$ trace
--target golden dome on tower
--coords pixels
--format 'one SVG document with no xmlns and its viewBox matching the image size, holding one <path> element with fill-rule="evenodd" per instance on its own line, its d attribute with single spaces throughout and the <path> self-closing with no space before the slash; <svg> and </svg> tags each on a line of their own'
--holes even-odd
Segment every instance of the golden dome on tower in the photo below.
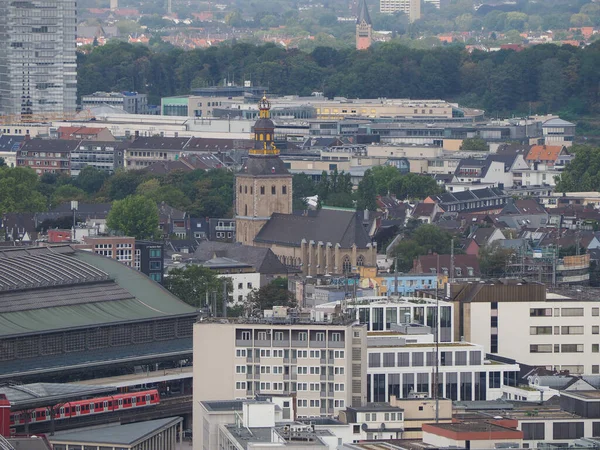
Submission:
<svg viewBox="0 0 600 450">
<path fill-rule="evenodd" d="M 265 93 L 258 103 L 259 113 L 259 117 L 254 126 L 254 148 L 249 151 L 250 155 L 278 155 L 279 151 L 276 147 L 274 141 L 274 135 L 275 125 L 270 118 L 270 114 L 271 104 L 267 98 Z"/>
</svg>

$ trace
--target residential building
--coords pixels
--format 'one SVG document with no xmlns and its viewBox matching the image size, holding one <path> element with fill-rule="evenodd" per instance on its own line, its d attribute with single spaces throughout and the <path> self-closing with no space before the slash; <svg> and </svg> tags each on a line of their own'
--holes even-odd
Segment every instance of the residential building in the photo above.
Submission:
<svg viewBox="0 0 600 450">
<path fill-rule="evenodd" d="M 26 137 L 21 136 L 2 134 L 0 137 L 0 156 L 4 161 L 7 167 L 15 167 L 17 164 L 17 152 L 21 147 L 25 138 Z"/>
<path fill-rule="evenodd" d="M 71 140 L 47 140 L 37 138 L 26 140 L 21 148 L 17 153 L 17 166 L 24 167 L 30 167 L 39 175 L 46 173 L 52 173 L 70 175 L 71 171 L 70 161 L 72 152 L 79 146 L 79 141 Z"/>
<path fill-rule="evenodd" d="M 75 126 L 71 127 L 65 126 L 61 126 L 56 129 L 52 128 L 49 131 L 50 137 L 59 139 L 78 140 L 103 141 L 115 141 L 114 137 L 108 128 L 104 127 L 83 127 Z"/>
<path fill-rule="evenodd" d="M 241 305 L 245 303 L 248 299 L 248 295 L 261 287 L 261 274 L 254 271 L 254 268 L 249 264 L 234 260 L 230 258 L 215 256 L 215 257 L 201 264 L 201 265 L 210 269 L 218 273 L 220 278 L 227 278 L 231 280 L 232 286 L 232 290 L 230 294 L 234 304 Z"/>
<path fill-rule="evenodd" d="M 489 188 L 476 189 L 460 192 L 447 192 L 443 194 L 428 197 L 425 202 L 437 203 L 444 212 L 500 212 L 507 202 L 509 196 L 501 189 L 494 187 Z"/>
<path fill-rule="evenodd" d="M 75 149 L 72 150 L 70 156 L 71 172 L 71 176 L 77 176 L 83 168 L 89 166 L 103 171 L 109 174 L 113 174 L 119 169 L 124 169 L 124 154 L 127 147 L 127 143 L 123 143 L 111 141 L 95 141 L 91 142 L 82 140 Z"/>
<path fill-rule="evenodd" d="M 518 280 L 494 280 L 490 282 L 473 284 L 459 283 L 450 285 L 450 301 L 454 303 L 457 323 L 454 335 L 455 340 L 463 339 L 483 346 L 485 352 L 504 356 L 529 365 L 564 371 L 574 374 L 600 374 L 600 303 L 594 290 L 571 289 L 561 288 L 548 292 L 542 283 L 529 283 Z"/>
<path fill-rule="evenodd" d="M 76 110 L 76 38 L 77 20 L 75 0 L 53 0 L 45 1 L 36 0 L 26 3 L 4 2 L 0 21 L 0 108 L 0 115 L 26 116 L 31 115 L 48 117 L 54 114 L 74 114 Z M 42 9 L 46 12 L 43 16 L 39 14 Z"/>
<path fill-rule="evenodd" d="M 471 232 L 468 237 L 467 243 L 465 247 L 465 253 L 471 255 L 478 255 L 481 248 L 488 246 L 499 240 L 504 240 L 505 236 L 500 229 L 493 227 L 480 227 Z"/>
<path fill-rule="evenodd" d="M 316 316 L 312 319 L 290 318 L 284 310 L 279 318 L 279 310 L 273 312 L 277 318 L 228 321 L 223 319 L 202 321 L 194 324 L 194 361 L 210 361 L 211 370 L 196 364 L 194 368 L 194 436 L 200 436 L 204 425 L 200 421 L 200 402 L 222 399 L 244 399 L 265 394 L 270 395 L 277 394 L 293 396 L 296 402 L 295 409 L 297 417 L 322 416 L 335 416 L 347 406 L 360 406 L 366 402 L 366 326 L 353 325 L 354 319 L 335 318 L 331 321 L 320 321 Z"/>
<path fill-rule="evenodd" d="M 443 255 L 431 254 L 420 256 L 413 261 L 413 268 L 409 273 L 420 274 L 428 273 L 446 277 L 452 281 L 479 281 L 481 276 L 478 257 L 475 255 L 463 254 L 459 254 L 452 256 L 447 254 Z"/>
<path fill-rule="evenodd" d="M 421 4 L 419 0 L 380 0 L 380 12 L 383 13 L 392 14 L 398 11 L 400 11 L 407 15 L 411 23 L 421 18 Z"/>
<path fill-rule="evenodd" d="M 400 274 L 396 275 L 391 273 L 382 277 L 381 284 L 385 291 L 389 295 L 398 295 L 404 297 L 409 297 L 417 291 L 425 289 L 436 289 L 438 286 L 438 275 L 429 273 L 421 274 Z M 443 288 L 443 280 L 440 281 L 439 288 Z"/>
<path fill-rule="evenodd" d="M 549 167 L 553 167 L 559 161 L 559 157 L 568 155 L 568 151 L 564 145 L 533 145 L 526 156 L 526 160 L 530 165 L 536 163 L 544 164 Z"/>
<path fill-rule="evenodd" d="M 137 92 L 96 92 L 92 94 L 82 96 L 81 103 L 83 109 L 87 109 L 102 105 L 108 105 L 123 109 L 126 113 L 135 114 L 148 114 L 148 105 L 147 94 L 141 94 Z"/>
<path fill-rule="evenodd" d="M 508 197 L 507 203 L 498 215 L 498 220 L 506 223 L 509 227 L 514 229 L 529 228 L 534 229 L 547 226 L 549 222 L 549 215 L 543 206 L 533 199 L 520 199 L 514 200 Z"/>
<path fill-rule="evenodd" d="M 235 233 L 236 223 L 235 219 L 221 218 L 209 218 L 209 233 L 207 237 L 210 240 L 224 242 L 235 242 Z"/>
<path fill-rule="evenodd" d="M 453 402 L 449 399 L 440 398 L 436 399 L 430 398 L 425 398 L 416 395 L 411 398 L 397 398 L 392 395 L 389 401 L 391 406 L 395 406 L 401 408 L 404 412 L 404 432 L 402 436 L 405 439 L 422 439 L 422 428 L 423 424 L 436 422 L 441 423 L 447 423 L 452 422 L 453 412 Z"/>
<path fill-rule="evenodd" d="M 468 448 L 485 449 L 504 448 L 503 446 L 510 448 L 521 448 L 524 434 L 523 431 L 517 429 L 518 422 L 514 420 L 498 419 L 490 419 L 486 421 L 457 421 L 452 423 L 438 424 L 423 424 L 423 443 L 440 448 Z"/>
<path fill-rule="evenodd" d="M 180 158 L 184 149 L 190 138 L 165 137 L 155 136 L 150 137 L 136 137 L 125 151 L 125 170 L 135 170 L 143 168 L 160 161 L 172 161 Z"/>
<path fill-rule="evenodd" d="M 347 407 L 345 411 L 340 411 L 340 420 L 352 426 L 353 436 L 353 441 L 395 439 L 400 439 L 404 437 L 404 410 L 397 406 L 393 406 L 387 403 L 370 403 L 366 405 L 354 407 Z"/>
<path fill-rule="evenodd" d="M 83 236 L 83 242 L 86 246 L 90 246 L 91 251 L 97 254 L 111 258 L 131 267 L 135 267 L 134 261 L 135 255 L 135 238 L 131 237 L 96 236 L 95 236 Z"/>
<path fill-rule="evenodd" d="M 362 50 L 366 49 L 370 47 L 372 42 L 372 25 L 368 9 L 365 0 L 360 0 L 358 6 L 358 11 L 356 25 L 356 50 Z"/>
<path fill-rule="evenodd" d="M 137 240 L 135 241 L 134 260 L 134 268 L 140 271 L 156 282 L 163 284 L 164 278 L 164 244 L 160 242 Z"/>
<path fill-rule="evenodd" d="M 164 202 L 158 203 L 159 219 L 159 226 L 162 236 L 166 237 L 175 236 L 182 239 L 187 237 L 190 227 L 190 219 L 188 213 L 172 207 Z"/>
</svg>

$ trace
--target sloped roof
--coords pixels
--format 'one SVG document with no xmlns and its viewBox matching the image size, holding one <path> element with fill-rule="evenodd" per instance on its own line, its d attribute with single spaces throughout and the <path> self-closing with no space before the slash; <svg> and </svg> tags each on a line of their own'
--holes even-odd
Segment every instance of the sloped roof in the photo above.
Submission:
<svg viewBox="0 0 600 450">
<path fill-rule="evenodd" d="M 238 175 L 265 176 L 276 176 L 287 175 L 291 176 L 283 161 L 278 156 L 270 155 L 262 156 L 264 155 L 250 155 Z"/>
<path fill-rule="evenodd" d="M 496 230 L 495 228 L 490 228 L 483 227 L 476 230 L 470 237 L 480 246 L 485 245 Z"/>
<path fill-rule="evenodd" d="M 575 124 L 559 118 L 554 118 L 546 121 L 541 125 L 544 127 L 573 127 L 577 126 Z"/>
<path fill-rule="evenodd" d="M 371 20 L 367 6 L 366 1 L 367 0 L 359 0 L 357 19 L 357 24 L 360 24 L 363 20 L 368 24 L 372 24 Z"/>
<path fill-rule="evenodd" d="M 456 272 L 459 268 L 462 272 L 462 277 L 468 277 L 468 268 L 472 268 L 474 272 L 474 276 L 479 276 L 480 272 L 480 268 L 478 259 L 476 255 L 470 255 L 466 254 L 454 255 L 454 261 L 451 265 L 451 255 L 439 255 L 432 254 L 428 255 L 423 255 L 418 258 L 418 262 L 421 268 L 423 273 L 433 273 L 434 270 L 440 269 L 441 274 L 444 267 L 449 270 L 452 264 Z M 414 274 L 414 269 L 410 271 Z"/>
<path fill-rule="evenodd" d="M 436 205 L 433 203 L 424 203 L 422 202 L 417 204 L 411 214 L 414 217 L 419 217 L 426 216 L 430 217 L 433 213 Z"/>
<path fill-rule="evenodd" d="M 183 150 L 190 139 L 190 138 L 167 137 L 154 136 L 150 137 L 138 137 L 130 144 L 130 149 L 141 149 L 145 150 L 149 149 L 162 150 Z"/>
<path fill-rule="evenodd" d="M 8 135 L 2 134 L 4 135 L 0 135 L 0 151 L 15 151 L 15 152 L 19 149 L 22 144 L 24 140 L 24 136 L 18 136 Z"/>
<path fill-rule="evenodd" d="M 78 147 L 80 140 L 54 139 L 47 139 L 35 138 L 27 140 L 23 143 L 22 150 L 32 151 L 67 152 L 72 152 Z"/>
<path fill-rule="evenodd" d="M 531 214 L 540 215 L 538 214 L 546 215 L 547 213 L 543 206 L 536 201 L 532 199 L 517 199 L 519 200 L 510 201 L 507 203 L 501 212 L 501 215 L 515 214 L 520 215 L 533 215 Z"/>
<path fill-rule="evenodd" d="M 201 241 L 193 254 L 193 258 L 203 262 L 212 260 L 216 255 L 221 258 L 229 258 L 250 265 L 258 272 L 264 275 L 287 273 L 287 269 L 272 251 L 268 248 L 255 247 L 244 245 L 237 243 L 228 243 L 213 241 Z"/>
<path fill-rule="evenodd" d="M 68 126 L 58 127 L 57 132 L 60 137 L 66 136 L 70 137 L 76 135 L 84 135 L 91 136 L 96 135 L 104 130 L 108 130 L 104 126 L 103 128 L 97 127 L 76 127 L 78 126 L 70 127 Z"/>
<path fill-rule="evenodd" d="M 342 248 L 350 248 L 354 243 L 359 248 L 365 248 L 370 240 L 361 219 L 362 214 L 353 211 L 325 208 L 315 211 L 310 211 L 305 216 L 303 212 L 292 214 L 273 214 L 270 219 L 263 227 L 256 237 L 255 242 L 283 244 L 289 246 L 300 246 L 302 240 L 329 243 L 333 245 L 340 244 Z"/>
<path fill-rule="evenodd" d="M 563 146 L 541 145 L 535 145 L 531 147 L 531 148 L 526 158 L 529 161 L 556 161 L 561 153 L 564 147 Z"/>
</svg>

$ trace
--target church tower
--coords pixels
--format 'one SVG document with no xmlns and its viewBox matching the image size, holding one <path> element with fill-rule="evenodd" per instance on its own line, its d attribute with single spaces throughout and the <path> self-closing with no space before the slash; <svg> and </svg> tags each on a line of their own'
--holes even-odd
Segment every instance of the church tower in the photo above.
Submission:
<svg viewBox="0 0 600 450">
<path fill-rule="evenodd" d="M 254 148 L 250 150 L 248 158 L 240 172 L 236 174 L 235 193 L 236 240 L 242 244 L 253 245 L 254 239 L 263 226 L 267 223 L 273 213 L 292 214 L 292 176 L 288 171 L 283 162 L 279 157 L 279 151 L 274 144 L 274 132 L 275 126 L 270 117 L 270 103 L 264 95 L 259 104 L 259 117 L 254 126 Z"/>
<path fill-rule="evenodd" d="M 366 3 L 366 0 L 359 0 L 357 19 L 356 28 L 356 50 L 362 50 L 366 49 L 370 47 L 372 42 L 372 24 L 371 20 Z"/>
</svg>

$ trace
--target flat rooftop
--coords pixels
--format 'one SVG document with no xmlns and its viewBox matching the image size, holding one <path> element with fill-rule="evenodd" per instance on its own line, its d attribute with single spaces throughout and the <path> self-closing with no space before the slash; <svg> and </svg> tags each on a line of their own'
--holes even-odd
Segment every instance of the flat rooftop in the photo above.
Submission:
<svg viewBox="0 0 600 450">
<path fill-rule="evenodd" d="M 292 424 L 277 424 L 274 428 L 277 432 L 285 441 L 283 444 L 277 443 L 272 444 L 277 445 L 285 446 L 289 444 L 295 446 L 318 447 L 329 448 L 320 438 L 320 436 L 333 436 L 329 430 L 319 430 L 302 432 L 292 437 L 290 433 L 284 430 Z M 248 448 L 249 444 L 256 443 L 264 443 L 262 444 L 272 443 L 272 436 L 273 428 L 269 427 L 243 428 L 232 424 L 230 425 L 225 425 L 225 427 L 239 444 L 244 448 Z"/>
<path fill-rule="evenodd" d="M 79 385 L 56 383 L 34 383 L 32 384 L 8 384 L 0 387 L 0 394 L 4 394 L 11 404 L 11 407 L 16 409 L 21 408 L 38 407 L 52 405 L 65 401 L 81 399 L 83 397 L 101 394 L 108 394 L 116 392 L 116 387 L 100 385 Z"/>
<path fill-rule="evenodd" d="M 352 407 L 347 408 L 359 412 L 401 412 L 405 409 L 396 406 L 392 406 L 388 403 L 369 403 L 364 406 Z"/>
<path fill-rule="evenodd" d="M 579 391 L 569 391 L 564 393 L 565 395 L 585 400 L 600 400 L 600 390 L 581 390 Z"/>
<path fill-rule="evenodd" d="M 510 428 L 497 425 L 488 421 L 480 420 L 482 421 L 470 421 L 450 423 L 429 424 L 430 426 L 454 432 L 487 432 L 491 433 L 496 432 L 517 431 Z"/>
</svg>

